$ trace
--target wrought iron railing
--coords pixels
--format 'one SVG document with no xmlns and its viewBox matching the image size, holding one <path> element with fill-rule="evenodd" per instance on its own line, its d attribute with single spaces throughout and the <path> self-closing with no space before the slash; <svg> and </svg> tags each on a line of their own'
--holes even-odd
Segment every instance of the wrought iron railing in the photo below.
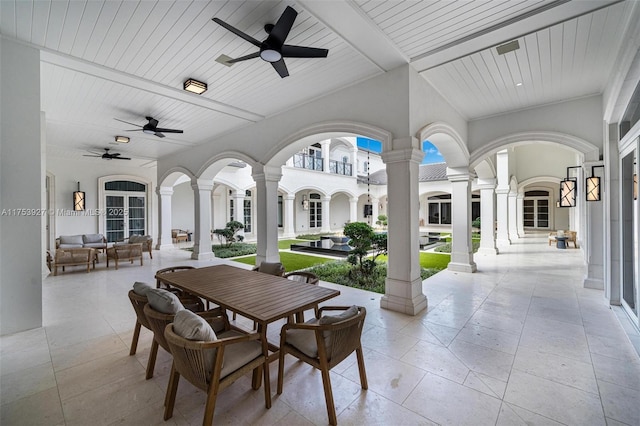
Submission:
<svg viewBox="0 0 640 426">
<path fill-rule="evenodd" d="M 323 158 L 319 157 L 312 156 L 305 154 L 295 154 L 293 159 L 294 163 L 294 167 L 307 169 L 310 170 L 323 171 Z"/>
<path fill-rule="evenodd" d="M 334 160 L 330 160 L 330 172 L 336 174 L 344 175 L 348 176 L 352 176 L 352 164 L 350 163 L 339 161 Z"/>
</svg>

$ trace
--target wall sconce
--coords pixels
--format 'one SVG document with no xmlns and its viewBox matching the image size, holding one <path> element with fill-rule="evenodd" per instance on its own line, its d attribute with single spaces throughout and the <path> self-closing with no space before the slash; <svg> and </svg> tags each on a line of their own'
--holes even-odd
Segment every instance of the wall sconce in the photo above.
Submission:
<svg viewBox="0 0 640 426">
<path fill-rule="evenodd" d="M 80 191 L 80 182 L 78 182 L 78 190 L 74 192 L 73 193 L 73 206 L 74 211 L 84 211 L 85 209 L 85 192 Z"/>
<path fill-rule="evenodd" d="M 184 82 L 184 90 L 187 91 L 198 94 L 199 95 L 203 93 L 207 90 L 207 84 L 203 82 L 198 81 L 194 79 L 189 79 Z"/>
<path fill-rule="evenodd" d="M 601 196 L 600 177 L 594 176 L 594 169 L 598 167 L 604 168 L 604 165 L 595 165 L 597 166 L 592 166 L 592 170 L 591 177 L 586 178 L 586 201 L 601 201 Z"/>
<path fill-rule="evenodd" d="M 309 202 L 306 195 L 303 195 L 302 200 L 302 206 L 303 210 L 309 210 Z"/>
<path fill-rule="evenodd" d="M 561 181 L 560 186 L 560 207 L 576 207 L 577 182 L 577 178 L 573 178 L 569 177 L 569 169 L 576 168 L 582 168 L 579 166 L 572 166 L 567 168 L 567 174 L 566 178 Z"/>
</svg>

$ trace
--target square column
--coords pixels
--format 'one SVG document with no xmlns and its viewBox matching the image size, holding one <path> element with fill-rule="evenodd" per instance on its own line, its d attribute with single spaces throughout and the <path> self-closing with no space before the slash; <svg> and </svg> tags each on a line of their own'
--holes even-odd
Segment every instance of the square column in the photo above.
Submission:
<svg viewBox="0 0 640 426">
<path fill-rule="evenodd" d="M 517 223 L 517 192 L 510 191 L 508 195 L 508 232 L 510 241 L 518 240 Z"/>
<path fill-rule="evenodd" d="M 478 182 L 478 187 L 480 190 L 481 200 L 480 198 L 481 206 L 481 239 L 478 254 L 497 255 L 498 251 L 496 247 L 495 222 L 495 179 L 491 179 Z"/>
<path fill-rule="evenodd" d="M 321 232 L 326 233 L 331 232 L 330 224 L 331 222 L 330 206 L 331 196 L 322 197 L 321 204 L 322 202 L 322 221 Z"/>
<path fill-rule="evenodd" d="M 386 165 L 388 180 L 389 215 L 388 224 L 388 268 L 385 289 L 385 294 L 380 301 L 380 307 L 408 314 L 414 315 L 427 308 L 428 300 L 422 292 L 422 281 L 420 276 L 419 253 L 419 230 L 418 221 L 419 195 L 418 186 L 419 166 L 424 154 L 419 148 L 419 144 L 416 138 L 410 138 L 393 141 L 393 146 L 403 147 L 405 149 L 396 149 L 382 153 L 382 158 Z"/>
<path fill-rule="evenodd" d="M 244 203 L 246 191 L 242 190 L 233 190 L 234 212 L 234 217 L 230 218 L 230 221 L 238 221 L 244 225 Z M 238 235 L 245 235 L 244 229 L 238 231 Z"/>
<path fill-rule="evenodd" d="M 350 222 L 357 222 L 357 216 L 358 198 L 354 197 L 353 197 L 349 199 L 349 209 L 350 207 L 349 214 L 349 218 Z"/>
<path fill-rule="evenodd" d="M 159 229 L 156 249 L 160 250 L 173 249 L 172 235 L 171 231 L 172 227 L 172 201 L 173 187 L 158 187 L 156 190 L 159 200 L 158 206 L 159 212 L 158 216 L 159 220 Z"/>
<path fill-rule="evenodd" d="M 294 206 L 295 196 L 296 195 L 288 194 L 283 196 L 284 208 L 283 226 L 284 225 L 283 237 L 288 237 L 292 238 L 295 237 L 295 210 Z"/>
<path fill-rule="evenodd" d="M 282 175 L 281 167 L 265 166 L 257 165 L 253 167 L 253 172 L 252 176 L 256 184 L 256 199 L 257 203 L 256 214 L 256 228 L 257 242 L 256 265 L 264 261 L 269 262 L 276 262 L 280 261 L 278 245 L 277 206 L 278 198 L 278 185 Z"/>
<path fill-rule="evenodd" d="M 525 236 L 524 225 L 524 193 L 518 192 L 516 199 L 516 214 L 517 230 L 517 234 L 519 238 L 523 238 Z"/>
<path fill-rule="evenodd" d="M 477 267 L 473 259 L 473 255 L 471 237 L 471 185 L 472 177 L 468 169 L 453 169 L 447 168 L 447 176 L 452 186 L 452 206 L 456 206 L 452 210 L 452 237 L 451 260 L 447 268 L 452 271 L 461 272 L 476 272 Z"/>
<path fill-rule="evenodd" d="M 508 230 L 509 221 L 508 208 L 509 180 L 508 159 L 508 150 L 503 150 L 496 153 L 497 182 L 497 186 L 495 191 L 496 195 L 496 211 L 497 229 L 496 242 L 498 246 L 503 245 L 510 245 L 511 243 Z"/>
<path fill-rule="evenodd" d="M 215 257 L 212 251 L 211 233 L 211 193 L 213 189 L 213 180 L 195 179 L 192 182 L 192 188 L 194 191 L 194 209 L 195 217 L 194 243 L 192 259 L 201 260 L 209 260 Z"/>
</svg>

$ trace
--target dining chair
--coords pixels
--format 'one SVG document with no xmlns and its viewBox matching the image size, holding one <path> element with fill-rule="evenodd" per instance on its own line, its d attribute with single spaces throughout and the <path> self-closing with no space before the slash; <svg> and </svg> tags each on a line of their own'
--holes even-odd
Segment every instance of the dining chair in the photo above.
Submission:
<svg viewBox="0 0 640 426">
<path fill-rule="evenodd" d="M 260 388 L 260 373 L 263 372 L 265 405 L 268 410 L 271 406 L 271 400 L 268 364 L 268 345 L 265 337 L 258 333 L 247 334 L 232 330 L 225 315 L 219 317 L 224 323 L 223 330 L 213 333 L 203 324 L 184 326 L 188 323 L 196 323 L 200 320 L 192 314 L 182 311 L 176 315 L 175 322 L 167 325 L 164 331 L 165 338 L 173 357 L 173 361 L 165 399 L 164 421 L 172 417 L 180 376 L 207 393 L 203 425 L 212 425 L 217 396 L 219 392 L 249 372 L 253 371 L 252 389 Z"/>
<path fill-rule="evenodd" d="M 179 311 L 184 309 L 184 306 L 181 304 L 174 309 L 160 309 L 154 305 L 151 299 L 143 308 L 144 315 L 147 319 L 150 330 L 154 333 L 154 337 L 148 360 L 145 379 L 149 379 L 153 377 L 154 370 L 159 346 L 168 352 L 170 352 L 168 345 L 164 337 L 164 329 L 168 323 L 173 322 L 175 314 Z M 208 311 L 204 311 L 202 303 L 200 302 L 201 309 L 197 313 L 204 318 L 212 320 L 222 315 L 225 315 L 222 309 L 218 308 Z M 162 289 L 152 289 L 148 294 L 153 291 L 164 291 L 168 293 L 173 294 Z M 217 323 L 213 329 L 222 328 Z"/>
<path fill-rule="evenodd" d="M 284 360 L 287 353 L 291 355 L 321 371 L 328 417 L 330 425 L 336 425 L 337 421 L 329 371 L 349 356 L 352 352 L 356 351 L 361 386 L 365 391 L 368 387 L 361 341 L 361 335 L 366 315 L 366 308 L 357 306 L 350 307 L 320 307 L 318 316 L 304 323 L 286 323 L 281 330 L 277 394 L 281 394 L 283 390 L 284 368 Z M 343 311 L 341 315 L 324 315 L 324 312 Z"/>
<path fill-rule="evenodd" d="M 293 272 L 287 273 L 283 276 L 290 280 L 298 282 L 306 283 L 314 285 L 318 285 L 320 279 L 313 273 L 305 271 L 295 271 Z M 302 311 L 297 314 L 300 322 L 304 322 L 304 312 Z M 314 313 L 317 318 L 318 316 L 318 305 L 314 305 Z"/>
</svg>

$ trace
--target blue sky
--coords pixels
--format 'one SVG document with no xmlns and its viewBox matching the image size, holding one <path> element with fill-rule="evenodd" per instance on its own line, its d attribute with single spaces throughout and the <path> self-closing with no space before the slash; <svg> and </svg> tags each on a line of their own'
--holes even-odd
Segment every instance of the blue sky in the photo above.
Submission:
<svg viewBox="0 0 640 426">
<path fill-rule="evenodd" d="M 434 145 L 427 141 L 425 141 L 422 148 L 425 153 L 422 163 L 423 164 L 439 163 L 444 162 L 444 159 L 438 150 Z M 382 150 L 382 146 L 381 142 L 363 137 L 357 137 L 357 145 L 362 148 L 370 150 L 370 151 L 380 153 Z"/>
</svg>

